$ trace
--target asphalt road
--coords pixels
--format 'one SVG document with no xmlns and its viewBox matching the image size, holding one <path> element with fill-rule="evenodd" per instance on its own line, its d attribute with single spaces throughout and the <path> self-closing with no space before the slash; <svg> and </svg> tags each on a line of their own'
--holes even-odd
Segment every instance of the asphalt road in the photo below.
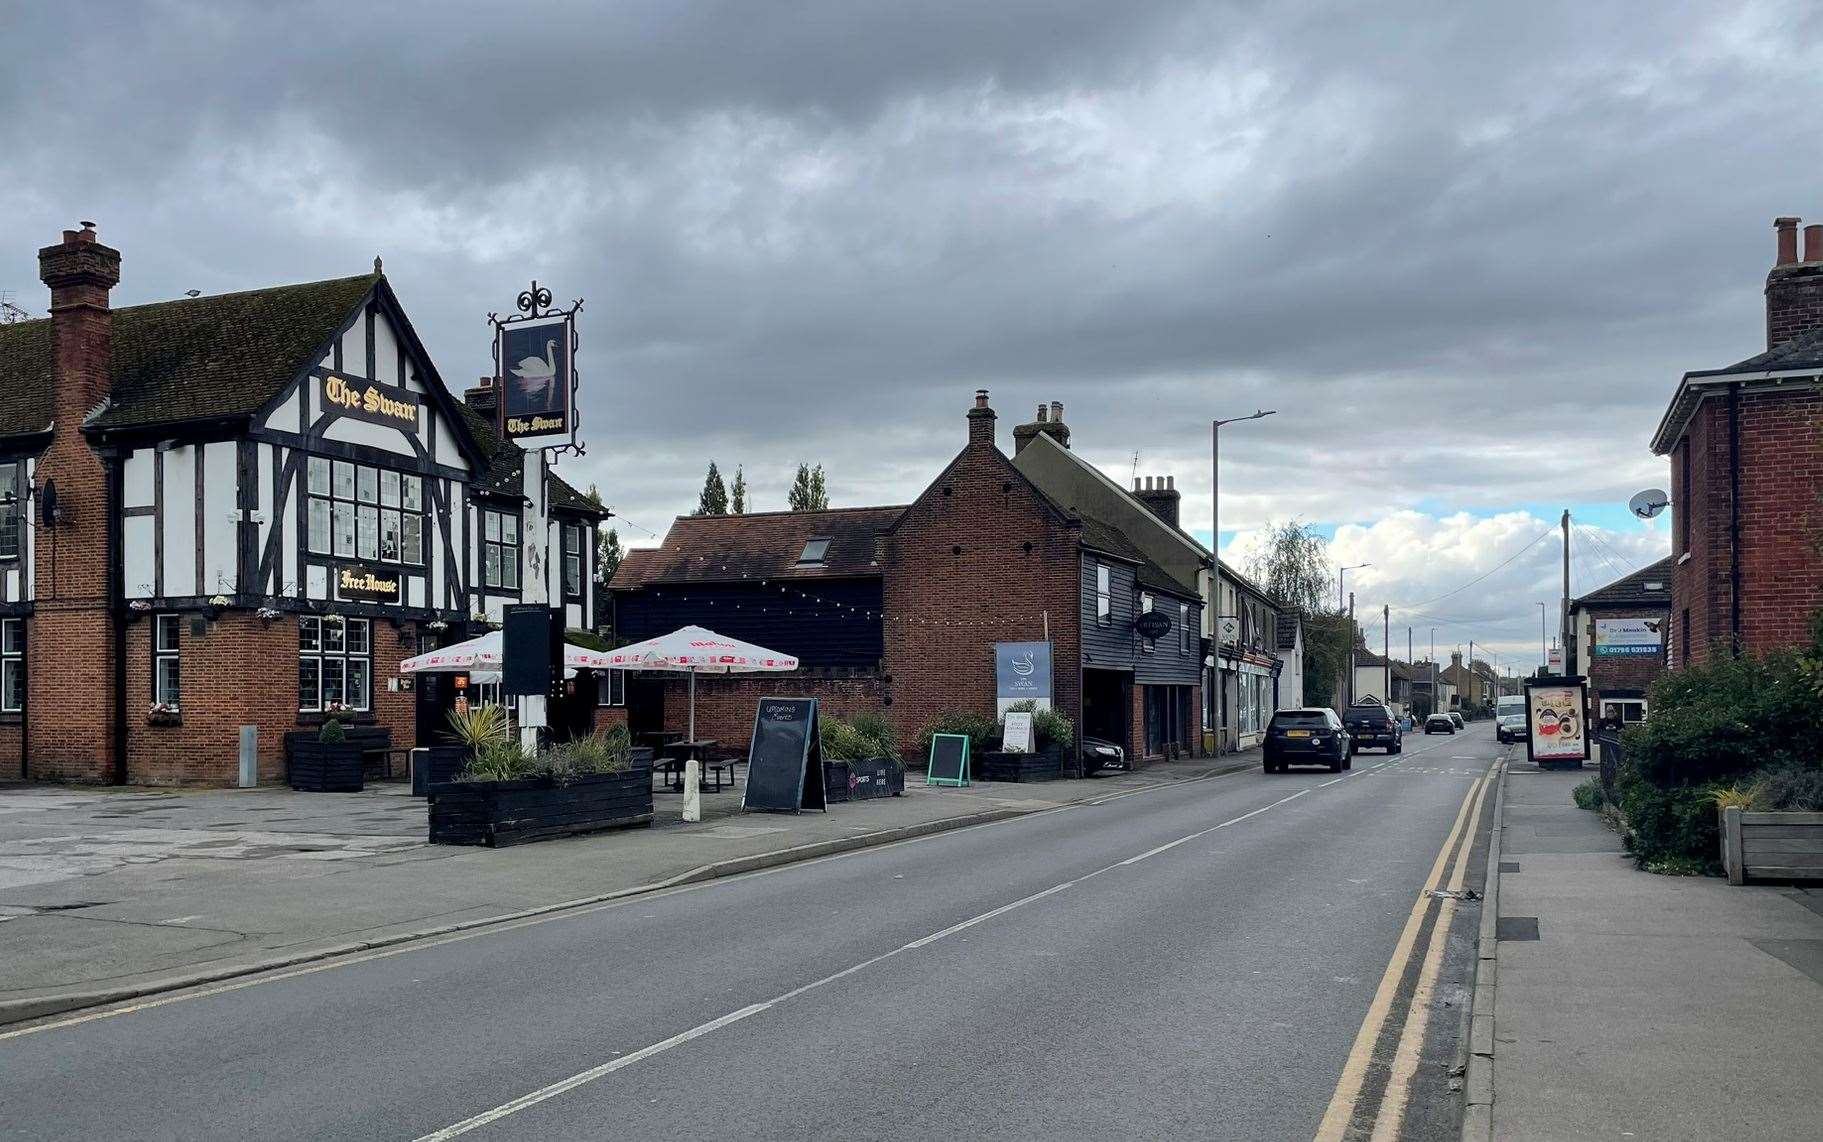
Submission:
<svg viewBox="0 0 1823 1142">
<path fill-rule="evenodd" d="M 1458 904 L 1445 941 L 1430 938 L 1448 910 L 1423 890 L 1451 878 L 1477 888 L 1490 792 L 1479 779 L 1501 753 L 1486 722 L 1457 737 L 1410 737 L 1402 757 L 1360 754 L 1351 773 L 1234 774 L 353 959 L 0 1034 L 0 1138 L 328 1138 L 969 1139 L 1370 1137 L 1455 1138 L 1458 1098 L 1448 1090 L 1477 909 Z"/>
</svg>

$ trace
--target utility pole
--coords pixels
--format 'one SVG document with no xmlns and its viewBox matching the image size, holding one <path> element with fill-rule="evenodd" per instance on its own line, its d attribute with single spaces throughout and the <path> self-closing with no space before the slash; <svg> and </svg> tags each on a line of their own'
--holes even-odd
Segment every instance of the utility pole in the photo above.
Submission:
<svg viewBox="0 0 1823 1142">
<path fill-rule="evenodd" d="M 1350 642 L 1348 676 L 1346 690 L 1348 700 L 1347 705 L 1352 707 L 1355 697 L 1355 668 L 1356 658 L 1355 645 L 1356 633 L 1354 595 L 1350 592 L 1348 598 L 1349 637 Z"/>
<path fill-rule="evenodd" d="M 1408 657 L 1407 662 L 1408 674 L 1414 675 L 1408 684 L 1408 712 L 1415 713 L 1415 664 L 1413 660 L 1413 636 L 1412 629 L 1408 624 Z"/>
<path fill-rule="evenodd" d="M 1469 656 L 1467 662 L 1467 672 L 1469 697 L 1473 700 L 1475 689 L 1476 674 L 1474 668 L 1474 654 L 1473 650 L 1474 642 L 1472 638 L 1469 642 Z"/>
<path fill-rule="evenodd" d="M 1385 661 L 1385 676 L 1384 701 L 1390 705 L 1392 700 L 1392 688 L 1390 646 L 1390 634 L 1389 605 L 1383 604 L 1383 657 Z"/>
<path fill-rule="evenodd" d="M 1563 538 L 1563 584 L 1562 588 L 1561 633 L 1560 637 L 1564 658 L 1564 672 L 1567 676 L 1575 673 L 1570 650 L 1571 621 L 1570 606 L 1570 530 L 1571 516 L 1566 508 L 1562 515 L 1561 523 Z"/>
<path fill-rule="evenodd" d="M 1546 644 L 1546 603 L 1541 601 L 1537 604 L 1541 609 L 1541 648 L 1540 669 L 1541 673 L 1548 671 L 1548 652 Z"/>
</svg>

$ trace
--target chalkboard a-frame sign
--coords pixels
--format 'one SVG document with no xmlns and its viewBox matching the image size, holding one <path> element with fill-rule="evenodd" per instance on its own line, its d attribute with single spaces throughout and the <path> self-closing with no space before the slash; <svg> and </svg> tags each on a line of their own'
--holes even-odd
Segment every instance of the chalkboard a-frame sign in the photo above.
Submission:
<svg viewBox="0 0 1823 1142">
<path fill-rule="evenodd" d="M 962 786 L 970 784 L 969 765 L 970 737 L 960 734 L 933 734 L 927 774 L 927 785 L 941 785 Z"/>
<path fill-rule="evenodd" d="M 826 810 L 816 698 L 760 698 L 751 739 L 747 783 L 743 799 L 743 811 L 800 812 L 805 809 Z"/>
</svg>

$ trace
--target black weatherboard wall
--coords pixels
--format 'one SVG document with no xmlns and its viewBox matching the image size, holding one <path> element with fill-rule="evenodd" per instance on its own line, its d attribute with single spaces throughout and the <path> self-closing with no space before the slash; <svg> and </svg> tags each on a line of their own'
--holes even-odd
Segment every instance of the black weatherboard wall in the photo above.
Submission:
<svg viewBox="0 0 1823 1142">
<path fill-rule="evenodd" d="M 618 594 L 616 602 L 616 634 L 630 641 L 638 641 L 695 624 L 799 658 L 804 668 L 877 668 L 883 654 L 880 579 L 824 579 L 811 581 L 666 584 Z"/>
</svg>

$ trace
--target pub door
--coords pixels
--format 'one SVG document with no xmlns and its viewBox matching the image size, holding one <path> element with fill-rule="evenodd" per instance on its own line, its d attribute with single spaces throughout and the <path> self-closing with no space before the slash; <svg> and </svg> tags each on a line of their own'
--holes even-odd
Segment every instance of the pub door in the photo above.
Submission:
<svg viewBox="0 0 1823 1142">
<path fill-rule="evenodd" d="M 415 704 L 415 730 L 414 745 L 421 747 L 449 744 L 449 717 L 455 706 L 457 675 L 444 673 L 422 673 L 415 676 L 414 684 Z"/>
</svg>

